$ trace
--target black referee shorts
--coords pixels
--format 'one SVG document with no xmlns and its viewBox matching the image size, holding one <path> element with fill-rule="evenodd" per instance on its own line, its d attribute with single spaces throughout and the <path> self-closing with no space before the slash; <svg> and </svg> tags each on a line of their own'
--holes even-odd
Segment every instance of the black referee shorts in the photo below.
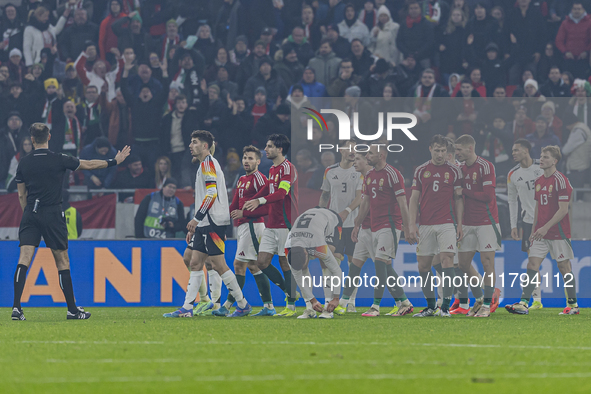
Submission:
<svg viewBox="0 0 591 394">
<path fill-rule="evenodd" d="M 226 235 L 225 237 L 226 226 L 218 226 L 210 224 L 210 225 L 202 227 L 197 227 L 195 233 L 187 246 L 188 249 L 197 251 L 212 256 L 223 255 L 225 252 L 225 247 Z"/>
<path fill-rule="evenodd" d="M 23 213 L 19 229 L 19 236 L 20 246 L 28 245 L 38 247 L 42 236 L 47 247 L 54 250 L 68 250 L 68 236 L 66 220 L 60 204 L 52 207 L 40 208 L 38 213 L 33 213 L 32 208 L 27 207 Z"/>
<path fill-rule="evenodd" d="M 522 251 L 524 252 L 528 252 L 530 248 L 531 244 L 529 239 L 532 233 L 532 229 L 533 225 L 523 222 L 522 225 L 523 232 L 522 239 Z"/>
</svg>

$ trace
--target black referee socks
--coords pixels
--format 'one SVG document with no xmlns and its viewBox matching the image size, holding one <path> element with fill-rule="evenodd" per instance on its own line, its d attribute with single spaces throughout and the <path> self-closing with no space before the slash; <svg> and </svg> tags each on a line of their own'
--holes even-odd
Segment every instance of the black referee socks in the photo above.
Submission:
<svg viewBox="0 0 591 394">
<path fill-rule="evenodd" d="M 21 309 L 21 297 L 24 289 L 28 267 L 19 263 L 15 272 L 14 279 L 14 295 L 13 308 L 18 308 L 19 312 Z"/>
<path fill-rule="evenodd" d="M 60 284 L 60 286 L 66 299 L 67 306 L 70 313 L 75 314 L 79 311 L 77 309 L 73 291 L 73 288 L 70 271 L 69 269 L 67 270 L 63 270 L 58 272 Z"/>
</svg>

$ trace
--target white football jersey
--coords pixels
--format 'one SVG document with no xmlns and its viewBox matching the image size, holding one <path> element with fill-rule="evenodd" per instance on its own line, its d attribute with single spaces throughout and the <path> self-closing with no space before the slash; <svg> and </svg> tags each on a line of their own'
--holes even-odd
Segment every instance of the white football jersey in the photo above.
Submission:
<svg viewBox="0 0 591 394">
<path fill-rule="evenodd" d="M 330 192 L 330 203 L 329 208 L 338 213 L 342 212 L 348 206 L 352 203 L 356 196 L 356 192 L 362 190 L 362 175 L 356 171 L 353 166 L 348 169 L 343 169 L 338 163 L 331 166 L 327 167 L 321 189 L 323 191 Z M 343 223 L 343 228 L 349 228 L 354 226 L 354 222 L 358 213 L 358 208 L 355 208 Z"/>
<path fill-rule="evenodd" d="M 518 198 L 521 205 L 521 213 L 524 223 L 533 224 L 535 209 L 535 183 L 536 179 L 543 175 L 543 171 L 539 165 L 539 160 L 534 160 L 532 165 L 527 168 L 522 168 L 519 164 L 510 171 L 507 178 L 508 193 L 508 197 L 510 212 L 510 218 L 511 228 L 516 228 L 518 219 Z"/>
<path fill-rule="evenodd" d="M 204 216 L 199 221 L 198 227 L 204 227 L 210 225 L 209 218 L 218 226 L 225 226 L 231 223 L 229 211 L 229 206 L 224 174 L 217 160 L 209 154 L 200 164 L 199 168 L 196 174 L 195 189 L 195 197 L 196 217 Z"/>
<path fill-rule="evenodd" d="M 312 248 L 327 245 L 327 241 L 331 238 L 335 243 L 339 241 L 340 237 L 340 233 L 338 233 L 338 229 L 340 222 L 339 216 L 332 210 L 325 208 L 310 208 L 298 217 L 288 235 L 285 248 L 297 247 Z"/>
</svg>

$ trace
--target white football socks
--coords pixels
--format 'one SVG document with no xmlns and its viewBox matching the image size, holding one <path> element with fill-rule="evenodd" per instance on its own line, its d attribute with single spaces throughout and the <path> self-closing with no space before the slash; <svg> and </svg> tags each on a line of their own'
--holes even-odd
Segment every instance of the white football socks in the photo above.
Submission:
<svg viewBox="0 0 591 394">
<path fill-rule="evenodd" d="M 199 288 L 204 278 L 204 271 L 191 271 L 189 281 L 187 288 L 185 300 L 183 308 L 190 311 L 193 307 L 192 303 L 194 302 L 199 291 Z"/>
<path fill-rule="evenodd" d="M 221 278 L 231 294 L 235 298 L 239 308 L 244 308 L 247 304 L 247 302 L 243 295 L 242 291 L 238 283 L 234 274 L 230 269 L 223 274 L 222 273 Z"/>
<path fill-rule="evenodd" d="M 221 294 L 222 280 L 218 272 L 212 269 L 213 270 L 208 270 L 209 285 L 211 298 L 213 302 L 219 305 Z"/>
</svg>

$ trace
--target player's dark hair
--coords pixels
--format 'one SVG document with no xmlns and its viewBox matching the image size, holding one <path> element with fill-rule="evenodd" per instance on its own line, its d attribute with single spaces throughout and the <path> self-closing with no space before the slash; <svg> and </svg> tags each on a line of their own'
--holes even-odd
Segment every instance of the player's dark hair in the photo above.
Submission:
<svg viewBox="0 0 591 394">
<path fill-rule="evenodd" d="M 243 154 L 248 153 L 246 152 L 251 152 L 255 153 L 256 157 L 260 160 L 262 156 L 261 153 L 261 151 L 256 147 L 252 145 L 248 145 L 243 148 Z"/>
<path fill-rule="evenodd" d="M 42 144 L 47 143 L 50 131 L 47 125 L 40 123 L 33 123 L 30 127 L 29 131 L 31 136 L 34 140 L 35 144 Z"/>
<path fill-rule="evenodd" d="M 475 146 L 475 141 L 473 137 L 467 134 L 464 134 L 456 139 L 455 144 L 464 145 L 468 145 Z"/>
<path fill-rule="evenodd" d="M 431 138 L 429 146 L 432 147 L 436 144 L 438 145 L 447 147 L 447 144 L 446 137 L 440 134 L 436 134 Z"/>
<path fill-rule="evenodd" d="M 530 153 L 531 153 L 532 146 L 530 142 L 527 140 L 523 138 L 522 138 L 515 140 L 514 144 L 518 144 L 524 148 L 526 148 L 529 154 Z"/>
<path fill-rule="evenodd" d="M 307 260 L 307 253 L 304 248 L 300 247 L 292 247 L 288 253 L 288 261 L 292 269 L 298 270 L 302 270 Z"/>
<path fill-rule="evenodd" d="M 268 136 L 267 141 L 271 141 L 274 145 L 274 146 L 278 148 L 282 148 L 282 156 L 286 156 L 289 149 L 291 145 L 290 141 L 288 137 L 282 134 L 270 134 L 272 135 Z"/>
<path fill-rule="evenodd" d="M 559 163 L 562 157 L 561 151 L 559 147 L 555 145 L 552 145 L 542 148 L 542 153 L 547 152 L 555 159 L 557 159 Z"/>
<path fill-rule="evenodd" d="M 200 140 L 201 142 L 205 142 L 208 144 L 208 148 L 209 150 L 213 146 L 214 138 L 213 134 L 211 132 L 204 130 L 194 130 L 191 135 L 191 139 L 196 138 Z"/>
</svg>

